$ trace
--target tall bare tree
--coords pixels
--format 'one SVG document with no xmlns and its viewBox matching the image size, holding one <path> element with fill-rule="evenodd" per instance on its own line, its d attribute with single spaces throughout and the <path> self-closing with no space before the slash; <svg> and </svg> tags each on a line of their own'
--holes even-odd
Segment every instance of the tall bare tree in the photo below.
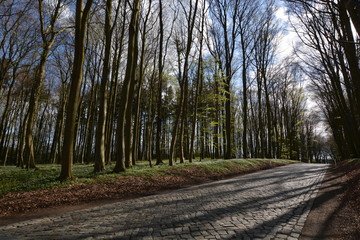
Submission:
<svg viewBox="0 0 360 240">
<path fill-rule="evenodd" d="M 187 27 L 186 38 L 186 42 L 182 43 L 179 37 L 176 36 L 175 43 L 177 50 L 178 56 L 180 59 L 180 55 L 184 50 L 184 60 L 183 69 L 181 70 L 180 60 L 178 61 L 179 73 L 180 95 L 178 101 L 178 107 L 176 112 L 175 121 L 173 127 L 171 144 L 170 149 L 169 164 L 171 167 L 174 163 L 175 158 L 176 146 L 179 137 L 180 145 L 180 161 L 183 162 L 184 161 L 183 136 L 183 131 L 185 122 L 181 123 L 181 121 L 186 121 L 185 120 L 186 116 L 185 112 L 186 108 L 186 100 L 188 88 L 189 57 L 193 42 L 193 32 L 195 25 L 199 2 L 200 1 L 196 0 L 195 3 L 190 2 L 188 11 L 185 5 L 181 2 L 179 2 L 181 7 L 184 12 L 186 16 Z M 181 48 L 184 43 L 184 49 Z"/>
<path fill-rule="evenodd" d="M 238 37 L 240 32 L 237 24 L 239 16 L 240 4 L 240 0 L 233 0 L 229 1 L 219 0 L 212 0 L 210 3 L 210 10 L 212 21 L 212 25 L 209 30 L 209 33 L 212 41 L 208 43 L 211 54 L 216 59 L 223 77 L 224 85 L 224 95 L 226 99 L 225 106 L 225 122 L 226 146 L 224 158 L 228 159 L 232 158 L 232 122 L 231 99 L 231 84 L 233 76 L 237 68 L 234 63 L 235 49 L 236 51 Z"/>
<path fill-rule="evenodd" d="M 163 83 L 164 55 L 164 26 L 163 7 L 162 0 L 159 0 L 159 46 L 158 67 L 158 75 L 159 73 L 158 82 L 158 86 L 157 107 L 157 119 L 156 124 L 157 122 L 156 143 L 156 152 L 157 156 L 156 165 L 158 165 L 162 163 L 161 139 L 162 135 L 162 120 L 163 122 L 162 115 L 162 110 L 163 112 L 162 105 L 162 99 Z"/>
<path fill-rule="evenodd" d="M 107 143 L 106 142 L 106 122 L 107 116 L 108 94 L 107 86 L 110 76 L 110 63 L 111 55 L 112 37 L 121 4 L 121 1 L 119 1 L 114 20 L 112 18 L 112 10 L 113 0 L 106 0 L 106 10 L 104 31 L 105 39 L 105 50 L 104 55 L 102 76 L 101 80 L 99 96 L 99 113 L 98 122 L 96 130 L 95 159 L 94 172 L 101 172 L 105 170 L 105 166 L 106 156 L 105 152 Z"/>
<path fill-rule="evenodd" d="M 29 102 L 29 107 L 24 121 L 25 133 L 25 154 L 24 156 L 27 169 L 28 168 L 35 168 L 34 144 L 33 141 L 33 132 L 34 124 L 36 117 L 41 88 L 41 84 L 43 83 L 45 75 L 45 68 L 46 62 L 57 35 L 67 28 L 57 26 L 57 22 L 61 14 L 62 9 L 67 5 L 63 3 L 64 2 L 59 0 L 56 2 L 54 7 L 49 5 L 47 7 L 49 11 L 44 11 L 44 0 L 38 0 L 38 9 L 40 25 L 41 36 L 42 42 L 42 47 L 40 51 L 40 57 L 39 64 L 36 69 Z M 50 12 L 49 16 L 44 16 L 48 12 Z"/>
<path fill-rule="evenodd" d="M 64 133 L 64 142 L 63 144 L 61 172 L 59 178 L 60 180 L 65 181 L 74 178 L 72 167 L 73 166 L 74 152 L 75 130 L 75 122 L 79 104 L 79 98 L 81 85 L 83 74 L 83 70 L 85 50 L 85 37 L 87 25 L 87 22 L 93 1 L 94 0 L 87 0 L 87 1 L 84 7 L 84 0 L 77 0 L 76 3 L 75 32 L 75 49 L 72 74 L 70 86 L 70 90 L 68 104 L 66 113 L 66 117 Z"/>
<path fill-rule="evenodd" d="M 359 156 L 360 137 L 359 128 L 360 124 L 359 89 L 359 57 L 356 53 L 357 49 L 354 34 L 351 28 L 350 17 L 345 1 L 295 1 L 290 1 L 292 13 L 300 20 L 301 25 L 297 25 L 297 30 L 302 29 L 306 34 L 298 34 L 301 40 L 306 47 L 312 51 L 301 52 L 304 58 L 312 60 L 305 63 L 306 68 L 306 72 L 312 80 L 312 87 L 318 96 L 325 115 L 333 133 L 335 141 L 338 145 L 339 153 L 341 158 L 346 158 Z M 316 61 L 317 64 L 306 64 L 310 62 L 314 63 Z"/>
<path fill-rule="evenodd" d="M 130 156 L 126 156 L 126 148 L 130 148 L 132 142 L 131 139 L 131 135 L 126 136 L 125 132 L 126 122 L 131 123 L 131 110 L 130 110 L 133 99 L 134 90 L 136 78 L 135 73 L 137 65 L 138 52 L 137 43 L 138 45 L 139 20 L 141 1 L 139 0 L 134 0 L 133 4 L 130 5 L 131 11 L 131 19 L 129 25 L 129 36 L 128 45 L 127 62 L 124 80 L 121 91 L 119 113 L 117 124 L 116 137 L 116 144 L 115 148 L 116 154 L 116 164 L 113 172 L 120 172 L 126 170 L 125 161 L 127 157 L 128 157 L 128 163 L 130 163 L 129 158 Z M 128 154 L 131 154 L 131 151 L 127 151 Z"/>
<path fill-rule="evenodd" d="M 195 95 L 193 117 L 191 128 L 190 150 L 189 151 L 189 162 L 192 162 L 194 155 L 194 145 L 196 130 L 196 126 L 198 113 L 199 99 L 202 91 L 202 87 L 204 79 L 203 54 L 204 37 L 204 33 L 206 18 L 207 9 L 205 1 L 204 1 L 202 2 L 201 3 L 201 11 L 198 29 L 199 39 L 199 44 L 198 48 L 199 54 L 196 74 Z"/>
</svg>

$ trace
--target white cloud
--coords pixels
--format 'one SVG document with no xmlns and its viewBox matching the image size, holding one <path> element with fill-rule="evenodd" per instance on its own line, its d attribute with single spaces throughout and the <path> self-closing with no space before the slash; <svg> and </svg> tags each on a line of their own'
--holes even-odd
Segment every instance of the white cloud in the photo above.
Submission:
<svg viewBox="0 0 360 240">
<path fill-rule="evenodd" d="M 286 7 L 282 6 L 280 7 L 279 7 L 275 13 L 275 17 L 280 20 L 284 22 L 287 22 L 288 18 L 286 11 Z"/>
<path fill-rule="evenodd" d="M 299 41 L 299 39 L 296 33 L 292 28 L 289 22 L 293 20 L 291 16 L 289 16 L 287 12 L 287 8 L 284 6 L 280 6 L 275 13 L 275 17 L 276 17 L 280 24 L 280 26 L 283 26 L 283 30 L 280 36 L 278 53 L 278 57 L 279 59 L 283 59 L 289 56 L 293 55 L 293 50 L 296 45 Z"/>
</svg>

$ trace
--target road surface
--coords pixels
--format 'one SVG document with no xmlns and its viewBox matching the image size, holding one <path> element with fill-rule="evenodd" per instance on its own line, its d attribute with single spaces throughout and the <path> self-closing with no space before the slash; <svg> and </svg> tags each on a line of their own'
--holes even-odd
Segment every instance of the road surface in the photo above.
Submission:
<svg viewBox="0 0 360 240">
<path fill-rule="evenodd" d="M 154 195 L 110 204 L 88 209 L 65 213 L 58 216 L 36 219 L 0 227 L 0 240 L 11 239 L 291 239 L 298 239 L 317 192 L 328 166 L 323 164 L 293 164 L 247 175 L 201 185 L 162 194 Z"/>
</svg>

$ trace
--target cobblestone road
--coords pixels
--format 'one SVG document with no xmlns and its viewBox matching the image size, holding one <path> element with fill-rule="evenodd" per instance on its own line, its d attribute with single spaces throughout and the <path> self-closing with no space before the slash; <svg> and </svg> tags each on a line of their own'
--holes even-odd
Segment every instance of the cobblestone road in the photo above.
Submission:
<svg viewBox="0 0 360 240">
<path fill-rule="evenodd" d="M 317 164 L 294 164 L 251 174 L 175 191 L 102 206 L 89 209 L 76 211 L 57 216 L 27 221 L 0 227 L 0 239 L 143 239 L 295 239 L 299 237 L 308 213 L 311 209 L 312 203 L 328 166 Z"/>
</svg>

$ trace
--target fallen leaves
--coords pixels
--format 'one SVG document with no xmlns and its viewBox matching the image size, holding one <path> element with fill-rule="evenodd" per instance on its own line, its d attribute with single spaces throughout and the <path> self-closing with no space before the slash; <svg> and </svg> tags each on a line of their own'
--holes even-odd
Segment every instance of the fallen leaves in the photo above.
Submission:
<svg viewBox="0 0 360 240">
<path fill-rule="evenodd" d="M 172 170 L 168 173 L 160 174 L 153 176 L 124 176 L 116 178 L 111 178 L 111 180 L 99 181 L 91 183 L 75 183 L 65 187 L 58 187 L 51 189 L 45 189 L 19 193 L 10 193 L 0 198 L 0 217 L 10 216 L 22 213 L 28 213 L 36 210 L 59 206 L 70 206 L 99 200 L 114 199 L 121 200 L 158 193 L 159 192 L 188 186 L 208 182 L 215 179 L 221 179 L 227 177 L 256 171 L 270 167 L 265 165 L 261 167 L 254 167 L 246 171 L 234 168 L 226 173 L 214 172 L 210 172 L 195 166 L 177 171 Z"/>
</svg>

